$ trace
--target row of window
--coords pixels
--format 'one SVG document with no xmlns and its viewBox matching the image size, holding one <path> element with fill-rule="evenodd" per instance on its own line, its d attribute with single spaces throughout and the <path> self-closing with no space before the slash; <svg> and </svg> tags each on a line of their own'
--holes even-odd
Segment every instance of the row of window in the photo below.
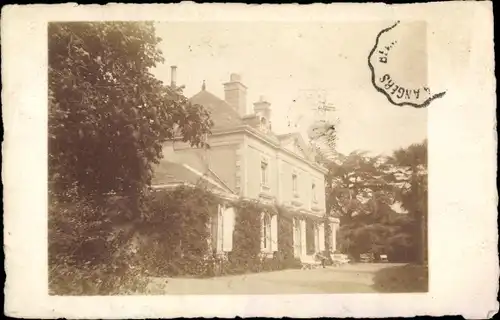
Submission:
<svg viewBox="0 0 500 320">
<path fill-rule="evenodd" d="M 211 241 L 213 248 L 216 252 L 227 252 L 232 251 L 234 226 L 235 216 L 235 212 L 233 208 L 219 205 L 217 214 L 211 218 L 211 235 L 212 233 Z M 262 252 L 269 252 L 277 251 L 277 216 L 271 216 L 268 212 L 263 212 L 261 218 L 261 248 Z"/>
<path fill-rule="evenodd" d="M 267 162 L 262 160 L 261 165 L 261 185 L 266 186 L 268 186 L 269 181 L 268 177 L 269 177 L 268 169 L 269 167 Z M 294 195 L 298 195 L 298 176 L 296 173 L 292 173 L 292 191 Z M 317 201 L 317 197 L 316 184 L 313 182 L 311 185 L 312 197 L 312 201 L 315 202 Z"/>
<path fill-rule="evenodd" d="M 293 219 L 293 243 L 295 256 L 299 256 L 306 254 L 310 255 L 318 251 L 324 250 L 324 230 L 321 225 L 295 217 Z M 219 253 L 232 251 L 233 245 L 233 239 L 235 212 L 233 208 L 220 205 L 217 214 L 213 216 L 211 220 L 212 246 L 215 251 Z M 278 231 L 277 216 L 269 214 L 268 212 L 262 212 L 261 219 L 261 252 L 271 253 L 278 250 Z"/>
<path fill-rule="evenodd" d="M 315 252 L 324 250 L 324 243 L 323 239 L 324 235 L 324 229 L 320 225 L 302 220 L 297 217 L 293 219 L 293 233 L 294 252 L 295 256 L 300 256 L 304 254 L 310 255 L 315 253 Z M 303 248 L 303 244 L 305 245 Z"/>
</svg>

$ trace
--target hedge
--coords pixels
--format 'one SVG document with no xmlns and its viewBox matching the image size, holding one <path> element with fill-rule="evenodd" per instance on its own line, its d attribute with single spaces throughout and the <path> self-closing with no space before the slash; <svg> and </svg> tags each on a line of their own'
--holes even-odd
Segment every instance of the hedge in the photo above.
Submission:
<svg viewBox="0 0 500 320">
<path fill-rule="evenodd" d="M 138 215 L 131 212 L 126 198 L 111 197 L 100 205 L 90 204 L 83 200 L 73 199 L 67 203 L 60 203 L 51 198 L 49 209 L 49 288 L 51 294 L 98 295 L 143 293 L 147 290 L 148 276 L 169 277 L 175 276 L 206 277 L 229 274 L 238 274 L 300 267 L 300 261 L 293 256 L 293 223 L 286 209 L 249 200 L 232 201 L 226 204 L 234 207 L 236 212 L 233 239 L 233 251 L 221 256 L 211 252 L 208 240 L 210 236 L 209 220 L 223 201 L 202 187 L 180 187 L 172 190 L 164 190 L 151 193 L 146 199 L 144 212 Z M 278 241 L 279 251 L 274 253 L 272 258 L 262 256 L 260 251 L 260 218 L 263 210 L 278 216 Z"/>
</svg>

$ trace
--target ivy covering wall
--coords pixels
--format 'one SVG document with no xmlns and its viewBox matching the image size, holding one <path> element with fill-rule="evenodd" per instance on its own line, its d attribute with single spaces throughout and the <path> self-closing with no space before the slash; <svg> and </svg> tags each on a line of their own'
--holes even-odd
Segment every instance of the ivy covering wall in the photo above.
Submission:
<svg viewBox="0 0 500 320">
<path fill-rule="evenodd" d="M 148 210 L 146 221 L 140 229 L 143 241 L 138 253 L 151 275 L 156 276 L 192 276 L 201 277 L 218 275 L 250 273 L 300 267 L 300 261 L 294 258 L 293 251 L 293 225 L 291 216 L 284 208 L 271 205 L 266 205 L 254 200 L 222 201 L 207 190 L 200 188 L 181 187 L 173 190 L 156 192 L 152 195 Z M 232 250 L 222 255 L 211 251 L 209 239 L 211 235 L 210 218 L 216 214 L 218 205 L 223 203 L 234 208 L 235 212 L 235 220 L 233 234 Z M 261 254 L 261 213 L 265 211 L 272 215 L 278 215 L 278 251 L 271 256 Z"/>
<path fill-rule="evenodd" d="M 282 207 L 278 207 L 278 241 L 279 245 L 278 249 L 280 254 L 280 257 L 285 260 L 293 259 L 294 255 L 293 246 L 293 221 L 291 216 L 287 214 L 287 210 Z"/>
<path fill-rule="evenodd" d="M 264 210 L 269 210 L 269 208 L 255 201 L 240 200 L 233 203 L 236 212 L 235 221 L 235 225 L 233 235 L 233 249 L 228 256 L 228 265 L 222 272 L 232 274 L 251 272 L 255 272 L 259 271 L 261 258 L 260 254 L 261 236 L 261 212 Z"/>
<path fill-rule="evenodd" d="M 211 235 L 209 226 L 211 217 L 216 211 L 220 200 L 207 190 L 200 187 L 193 188 L 187 187 L 180 187 L 173 190 L 154 192 L 151 197 L 146 220 L 139 229 L 142 237 L 149 240 L 141 248 L 139 254 L 147 259 L 148 270 L 154 275 L 160 276 L 193 275 L 199 276 L 206 275 L 211 264 L 209 242 Z"/>
<path fill-rule="evenodd" d="M 214 254 L 209 241 L 211 237 L 210 218 L 216 214 L 218 206 L 222 201 L 204 188 L 181 187 L 176 189 L 152 192 L 148 197 L 146 209 L 141 213 L 141 219 L 132 219 L 138 215 L 130 211 L 130 202 L 124 197 L 115 197 L 104 207 L 97 207 L 82 200 L 67 204 L 53 202 L 49 209 L 49 285 L 51 294 L 62 294 L 93 295 L 147 292 L 148 276 L 165 277 L 185 276 L 206 277 L 217 275 L 238 274 L 300 267 L 300 262 L 293 257 L 293 233 L 291 216 L 284 209 L 265 205 L 255 201 L 239 200 L 224 204 L 235 207 L 235 219 L 232 250 L 222 257 Z M 278 217 L 278 250 L 273 257 L 261 256 L 261 214 L 264 210 Z"/>
<path fill-rule="evenodd" d="M 292 216 L 285 207 L 278 206 L 278 237 L 279 247 L 278 247 L 280 259 L 280 269 L 295 268 L 301 268 L 301 263 L 299 258 L 295 258 L 294 254 L 293 241 L 293 220 Z"/>
</svg>

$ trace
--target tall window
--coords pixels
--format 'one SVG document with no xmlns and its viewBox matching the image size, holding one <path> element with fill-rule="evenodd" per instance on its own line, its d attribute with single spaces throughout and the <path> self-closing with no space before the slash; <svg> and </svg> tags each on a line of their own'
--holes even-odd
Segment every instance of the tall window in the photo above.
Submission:
<svg viewBox="0 0 500 320">
<path fill-rule="evenodd" d="M 263 217 L 262 226 L 263 248 L 266 252 L 267 251 L 271 248 L 271 218 L 269 214 L 264 212 Z"/>
<path fill-rule="evenodd" d="M 312 201 L 315 202 L 317 201 L 316 192 L 316 186 L 314 182 L 312 184 Z"/>
<path fill-rule="evenodd" d="M 261 163 L 261 184 L 265 186 L 267 186 L 268 182 L 268 166 L 267 162 L 263 161 Z"/>
<path fill-rule="evenodd" d="M 320 247 L 319 243 L 320 243 L 319 225 L 315 223 L 314 226 L 314 243 L 315 251 L 318 252 Z"/>
<path fill-rule="evenodd" d="M 295 239 L 294 244 L 295 254 L 296 256 L 300 256 L 301 255 L 302 241 L 302 237 L 301 228 L 300 219 L 294 217 L 294 227 Z"/>
<path fill-rule="evenodd" d="M 309 221 L 306 221 L 306 254 L 310 255 L 315 253 L 315 228 L 313 223 Z"/>
<path fill-rule="evenodd" d="M 217 252 L 221 252 L 223 251 L 224 233 L 224 222 L 223 218 L 224 208 L 221 204 L 219 207 L 217 219 L 217 235 L 218 233 L 217 240 Z"/>
<path fill-rule="evenodd" d="M 297 174 L 293 174 L 292 177 L 292 189 L 294 193 L 297 193 L 297 187 L 298 189 L 297 182 Z"/>
</svg>

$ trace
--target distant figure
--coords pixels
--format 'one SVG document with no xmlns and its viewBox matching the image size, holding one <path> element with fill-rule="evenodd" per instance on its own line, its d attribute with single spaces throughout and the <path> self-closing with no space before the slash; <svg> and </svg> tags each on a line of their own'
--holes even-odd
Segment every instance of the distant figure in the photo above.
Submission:
<svg viewBox="0 0 500 320">
<path fill-rule="evenodd" d="M 323 268 L 326 268 L 326 262 L 327 258 L 321 253 L 318 253 L 317 256 L 318 259 L 320 259 L 321 264 Z"/>
</svg>

